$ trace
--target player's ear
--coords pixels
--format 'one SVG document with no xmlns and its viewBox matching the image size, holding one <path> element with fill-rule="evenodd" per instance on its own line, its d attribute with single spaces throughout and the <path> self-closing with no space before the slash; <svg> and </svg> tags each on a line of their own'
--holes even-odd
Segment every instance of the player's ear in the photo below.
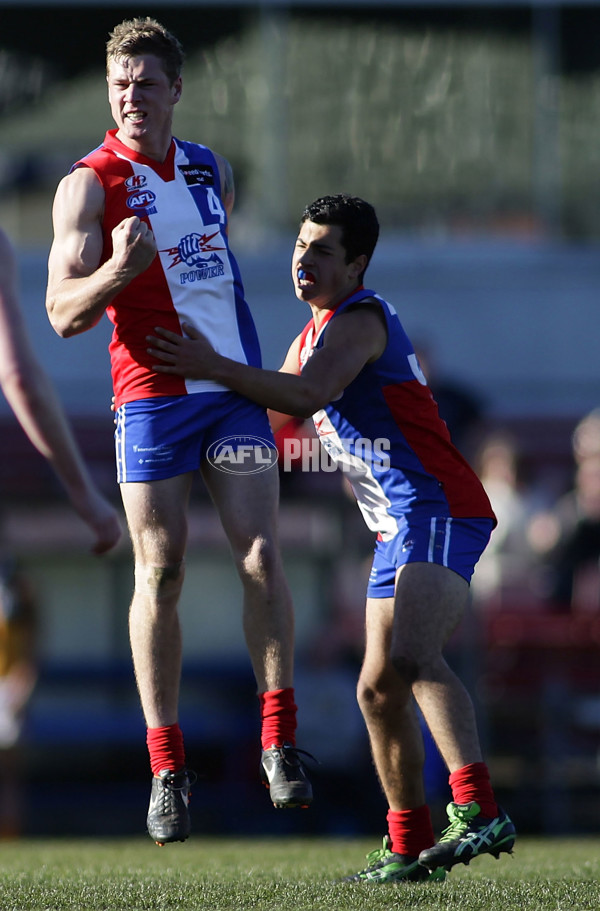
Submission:
<svg viewBox="0 0 600 911">
<path fill-rule="evenodd" d="M 179 75 L 174 82 L 172 88 L 172 92 L 173 104 L 177 103 L 180 100 L 182 92 L 182 79 Z"/>
<path fill-rule="evenodd" d="M 349 268 L 350 268 L 352 277 L 358 277 L 364 272 L 367 267 L 368 263 L 368 258 L 366 254 L 361 254 L 350 264 Z"/>
</svg>

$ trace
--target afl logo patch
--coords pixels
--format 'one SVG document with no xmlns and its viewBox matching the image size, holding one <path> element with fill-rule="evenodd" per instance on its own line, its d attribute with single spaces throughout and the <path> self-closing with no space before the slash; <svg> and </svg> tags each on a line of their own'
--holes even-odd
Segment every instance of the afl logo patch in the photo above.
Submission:
<svg viewBox="0 0 600 911">
<path fill-rule="evenodd" d="M 133 175 L 128 178 L 123 182 L 128 192 L 139 190 L 146 186 L 147 180 L 146 175 Z"/>
<path fill-rule="evenodd" d="M 153 205 L 156 199 L 156 194 L 149 190 L 145 190 L 145 191 L 133 193 L 126 201 L 127 207 L 131 209 L 146 209 Z"/>
</svg>

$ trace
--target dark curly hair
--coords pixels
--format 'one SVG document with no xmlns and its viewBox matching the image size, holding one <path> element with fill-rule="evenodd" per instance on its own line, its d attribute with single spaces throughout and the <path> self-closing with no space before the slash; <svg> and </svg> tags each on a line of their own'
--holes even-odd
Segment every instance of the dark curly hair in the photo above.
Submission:
<svg viewBox="0 0 600 911">
<path fill-rule="evenodd" d="M 360 254 L 367 255 L 367 266 L 370 261 L 379 237 L 379 225 L 374 207 L 361 198 L 345 194 L 323 196 L 304 208 L 300 224 L 308 220 L 320 225 L 338 225 L 342 230 L 341 242 L 346 252 L 346 263 L 353 262 Z M 364 275 L 365 268 L 360 278 Z"/>
</svg>

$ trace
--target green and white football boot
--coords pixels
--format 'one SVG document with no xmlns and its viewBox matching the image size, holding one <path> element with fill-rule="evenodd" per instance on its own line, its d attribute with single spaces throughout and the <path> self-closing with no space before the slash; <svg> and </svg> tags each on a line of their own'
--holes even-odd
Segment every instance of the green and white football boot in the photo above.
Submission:
<svg viewBox="0 0 600 911">
<path fill-rule="evenodd" d="M 342 878 L 341 882 L 359 882 L 385 884 L 407 881 L 420 881 L 445 880 L 445 871 L 441 869 L 431 873 L 420 864 L 418 858 L 397 853 L 390 851 L 390 838 L 387 834 L 383 839 L 383 847 L 370 852 L 367 856 L 367 867 L 356 874 Z"/>
<path fill-rule="evenodd" d="M 475 801 L 462 805 L 450 802 L 446 809 L 450 824 L 443 832 L 439 842 L 432 847 L 421 852 L 419 856 L 419 863 L 432 873 L 442 867 L 449 871 L 456 863 L 469 864 L 472 859 L 483 854 L 490 854 L 498 859 L 502 852 L 511 853 L 516 837 L 515 827 L 506 813 L 500 808 L 497 816 L 493 818 L 485 817 L 481 814 L 479 805 Z"/>
</svg>

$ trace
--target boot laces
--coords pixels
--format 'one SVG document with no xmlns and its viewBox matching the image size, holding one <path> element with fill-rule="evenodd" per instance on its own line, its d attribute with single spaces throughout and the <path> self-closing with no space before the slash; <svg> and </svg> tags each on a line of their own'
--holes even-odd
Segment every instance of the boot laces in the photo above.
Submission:
<svg viewBox="0 0 600 911">
<path fill-rule="evenodd" d="M 461 838 L 464 834 L 474 816 L 472 803 L 464 806 L 456 805 L 450 805 L 448 812 L 450 823 L 448 827 L 442 831 L 441 843 L 451 842 Z"/>
<path fill-rule="evenodd" d="M 376 867 L 392 853 L 390 849 L 390 840 L 387 834 L 383 839 L 382 847 L 373 850 L 366 856 L 367 864 L 366 870 Z"/>
<path fill-rule="evenodd" d="M 175 773 L 171 776 L 161 779 L 162 786 L 160 793 L 164 812 L 171 811 L 177 809 L 177 803 L 176 796 L 179 792 L 188 796 L 191 786 L 197 781 L 197 776 L 195 772 L 187 770 L 182 784 L 176 784 L 175 779 L 180 777 L 180 773 Z"/>
<path fill-rule="evenodd" d="M 307 757 L 316 764 L 319 764 L 317 759 L 308 751 L 289 745 L 284 744 L 280 749 L 283 760 L 290 765 L 298 765 L 300 761 L 299 756 L 302 755 Z"/>
</svg>

